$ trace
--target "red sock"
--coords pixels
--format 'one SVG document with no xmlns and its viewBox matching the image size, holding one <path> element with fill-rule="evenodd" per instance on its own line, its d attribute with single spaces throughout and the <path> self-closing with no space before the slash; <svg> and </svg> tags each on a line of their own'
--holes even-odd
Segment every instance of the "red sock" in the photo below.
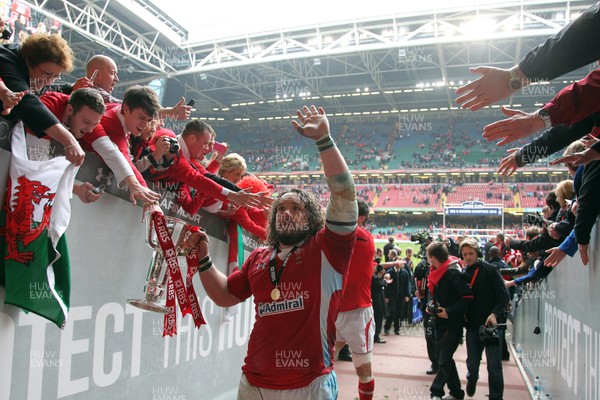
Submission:
<svg viewBox="0 0 600 400">
<path fill-rule="evenodd" d="M 362 400 L 372 400 L 374 392 L 374 390 L 375 384 L 374 379 L 366 383 L 359 381 L 358 389 L 359 395 L 359 399 Z"/>
</svg>

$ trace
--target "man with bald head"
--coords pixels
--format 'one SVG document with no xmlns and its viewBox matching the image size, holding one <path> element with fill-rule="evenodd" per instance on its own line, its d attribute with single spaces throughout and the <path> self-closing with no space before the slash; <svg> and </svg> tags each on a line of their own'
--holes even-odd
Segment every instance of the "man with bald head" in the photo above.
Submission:
<svg viewBox="0 0 600 400">
<path fill-rule="evenodd" d="M 69 84 L 65 84 L 60 86 L 54 85 L 49 86 L 43 91 L 57 91 L 69 94 L 75 90 L 86 87 L 91 87 L 99 91 L 103 98 L 106 104 L 115 103 L 122 104 L 122 100 L 111 95 L 114 88 L 119 81 L 117 64 L 111 57 L 104 55 L 96 55 L 88 60 L 86 67 L 86 76 L 78 79 L 73 85 Z M 185 99 L 182 97 L 180 101 L 173 107 L 162 107 L 159 112 L 160 118 L 170 118 L 180 120 L 189 119 L 192 107 L 185 105 Z M 99 71 L 94 75 L 95 71 Z"/>
<path fill-rule="evenodd" d="M 119 82 L 118 75 L 118 69 L 114 60 L 108 56 L 102 55 L 95 55 L 88 61 L 86 69 L 86 75 L 92 86 L 100 92 L 106 103 L 121 103 L 122 101 L 112 96 L 111 94 L 115 86 Z M 95 71 L 98 71 L 92 82 L 90 78 L 94 75 Z"/>
</svg>

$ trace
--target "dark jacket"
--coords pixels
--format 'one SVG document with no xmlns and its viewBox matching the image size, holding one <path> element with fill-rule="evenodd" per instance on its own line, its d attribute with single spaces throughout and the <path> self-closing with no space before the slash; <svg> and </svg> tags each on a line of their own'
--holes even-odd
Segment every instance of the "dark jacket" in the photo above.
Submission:
<svg viewBox="0 0 600 400">
<path fill-rule="evenodd" d="M 577 200 L 578 206 L 574 227 L 577 243 L 582 245 L 589 244 L 591 231 L 600 211 L 600 161 L 593 161 L 584 166 L 582 181 Z"/>
<path fill-rule="evenodd" d="M 499 257 L 495 257 L 497 258 L 490 259 L 488 262 L 492 265 L 493 265 L 500 269 L 504 269 L 508 268 L 508 265 Z"/>
<path fill-rule="evenodd" d="M 425 260 L 421 260 L 417 265 L 414 270 L 413 276 L 416 281 L 417 289 L 422 297 L 419 301 L 419 307 L 423 313 L 426 308 L 427 301 L 429 297 L 429 293 L 427 285 L 427 278 L 429 274 L 430 270 L 429 263 Z"/>
<path fill-rule="evenodd" d="M 44 136 L 44 131 L 50 127 L 60 123 L 54 114 L 52 114 L 35 94 L 27 93 L 21 100 L 12 110 L 7 119 L 17 119 L 23 121 L 24 124 L 39 137 Z M 24 59 L 20 53 L 20 46 L 12 45 L 0 45 L 0 76 L 7 88 L 14 92 L 30 91 L 30 79 L 28 69 Z M 0 101 L 0 112 L 4 109 Z"/>
<path fill-rule="evenodd" d="M 583 12 L 580 17 L 572 21 L 559 32 L 546 40 L 543 44 L 533 48 L 519 64 L 520 69 L 529 79 L 550 81 L 566 73 L 594 62 L 600 58 L 600 48 L 595 38 L 600 37 L 600 3 L 596 3 Z"/>
<path fill-rule="evenodd" d="M 438 330 L 461 330 L 465 323 L 465 314 L 469 306 L 473 299 L 473 294 L 464 275 L 456 264 L 450 266 L 448 270 L 440 280 L 434 291 L 433 299 L 437 305 L 445 308 L 449 318 L 437 318 L 437 322 L 436 326 Z"/>
<path fill-rule="evenodd" d="M 493 312 L 497 317 L 501 316 L 504 312 L 506 306 L 510 300 L 510 296 L 508 291 L 505 286 L 504 281 L 497 267 L 479 259 L 475 264 L 466 268 L 465 273 L 465 277 L 470 284 L 474 300 L 467 311 L 467 329 L 477 329 L 484 324 L 489 315 Z M 475 279 L 473 280 L 476 271 L 479 271 Z"/>
<path fill-rule="evenodd" d="M 562 239 L 558 240 L 553 239 L 547 232 L 544 232 L 539 234 L 530 240 L 511 240 L 510 244 L 510 248 L 516 250 L 520 250 L 524 254 L 528 252 L 540 251 L 544 251 L 553 247 L 557 247 L 562 243 Z"/>
<path fill-rule="evenodd" d="M 600 126 L 600 113 L 595 113 L 576 123 L 570 126 L 558 125 L 546 130 L 531 142 L 525 145 L 518 150 L 515 156 L 515 161 L 519 167 L 533 163 L 559 151 L 573 142 L 585 136 L 596 127 Z"/>
<path fill-rule="evenodd" d="M 407 270 L 401 267 L 396 273 L 394 266 L 386 271 L 390 276 L 393 282 L 385 287 L 385 296 L 389 298 L 399 298 L 410 297 L 410 289 L 409 274 Z"/>
<path fill-rule="evenodd" d="M 379 278 L 374 275 L 373 274 L 371 284 L 371 289 L 372 305 L 374 310 L 379 310 L 384 314 L 385 305 L 384 288 L 387 284 L 383 277 Z"/>
<path fill-rule="evenodd" d="M 391 261 L 389 258 L 388 254 L 390 250 L 393 250 L 395 246 L 393 243 L 388 242 L 388 243 L 384 245 L 383 249 L 385 262 L 387 262 Z"/>
</svg>

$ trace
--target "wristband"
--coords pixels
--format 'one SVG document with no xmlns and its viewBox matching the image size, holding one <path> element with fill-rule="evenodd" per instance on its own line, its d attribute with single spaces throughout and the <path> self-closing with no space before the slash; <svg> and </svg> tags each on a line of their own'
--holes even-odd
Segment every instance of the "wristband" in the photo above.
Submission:
<svg viewBox="0 0 600 400">
<path fill-rule="evenodd" d="M 155 159 L 152 154 L 149 154 L 147 158 L 148 158 L 148 160 L 155 169 L 160 167 L 158 163 Z"/>
<path fill-rule="evenodd" d="M 315 142 L 318 150 L 320 153 L 325 151 L 335 146 L 335 143 L 329 134 L 328 133 Z"/>
<path fill-rule="evenodd" d="M 207 262 L 203 264 L 201 264 L 198 270 L 199 274 L 200 273 L 204 272 L 213 267 L 213 264 L 209 257 L 207 258 L 209 258 Z"/>
<path fill-rule="evenodd" d="M 199 265 L 201 265 L 205 264 L 209 261 L 211 260 L 210 255 L 207 255 L 207 256 L 203 258 L 203 259 L 199 261 Z"/>
<path fill-rule="evenodd" d="M 72 148 L 73 148 L 79 145 L 78 141 L 77 143 L 73 145 L 65 146 L 64 149 L 65 150 Z"/>
</svg>

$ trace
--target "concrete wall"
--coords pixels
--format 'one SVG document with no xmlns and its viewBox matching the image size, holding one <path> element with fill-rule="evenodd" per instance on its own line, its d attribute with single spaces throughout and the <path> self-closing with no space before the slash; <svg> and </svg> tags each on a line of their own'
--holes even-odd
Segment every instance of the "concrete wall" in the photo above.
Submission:
<svg viewBox="0 0 600 400">
<path fill-rule="evenodd" d="M 533 289 L 525 291 L 516 312 L 516 318 L 514 322 L 514 345 L 520 344 L 522 349 L 521 362 L 532 385 L 536 376 L 540 377 L 542 391 L 551 395 L 551 399 L 580 399 L 593 400 L 600 399 L 600 307 L 600 274 L 598 252 L 599 229 L 596 224 L 592 236 L 590 250 L 590 262 L 588 266 L 583 266 L 578 252 L 574 258 L 567 257 L 546 279 L 538 283 Z M 534 335 L 534 330 L 538 325 L 538 312 L 540 333 Z"/>
</svg>

